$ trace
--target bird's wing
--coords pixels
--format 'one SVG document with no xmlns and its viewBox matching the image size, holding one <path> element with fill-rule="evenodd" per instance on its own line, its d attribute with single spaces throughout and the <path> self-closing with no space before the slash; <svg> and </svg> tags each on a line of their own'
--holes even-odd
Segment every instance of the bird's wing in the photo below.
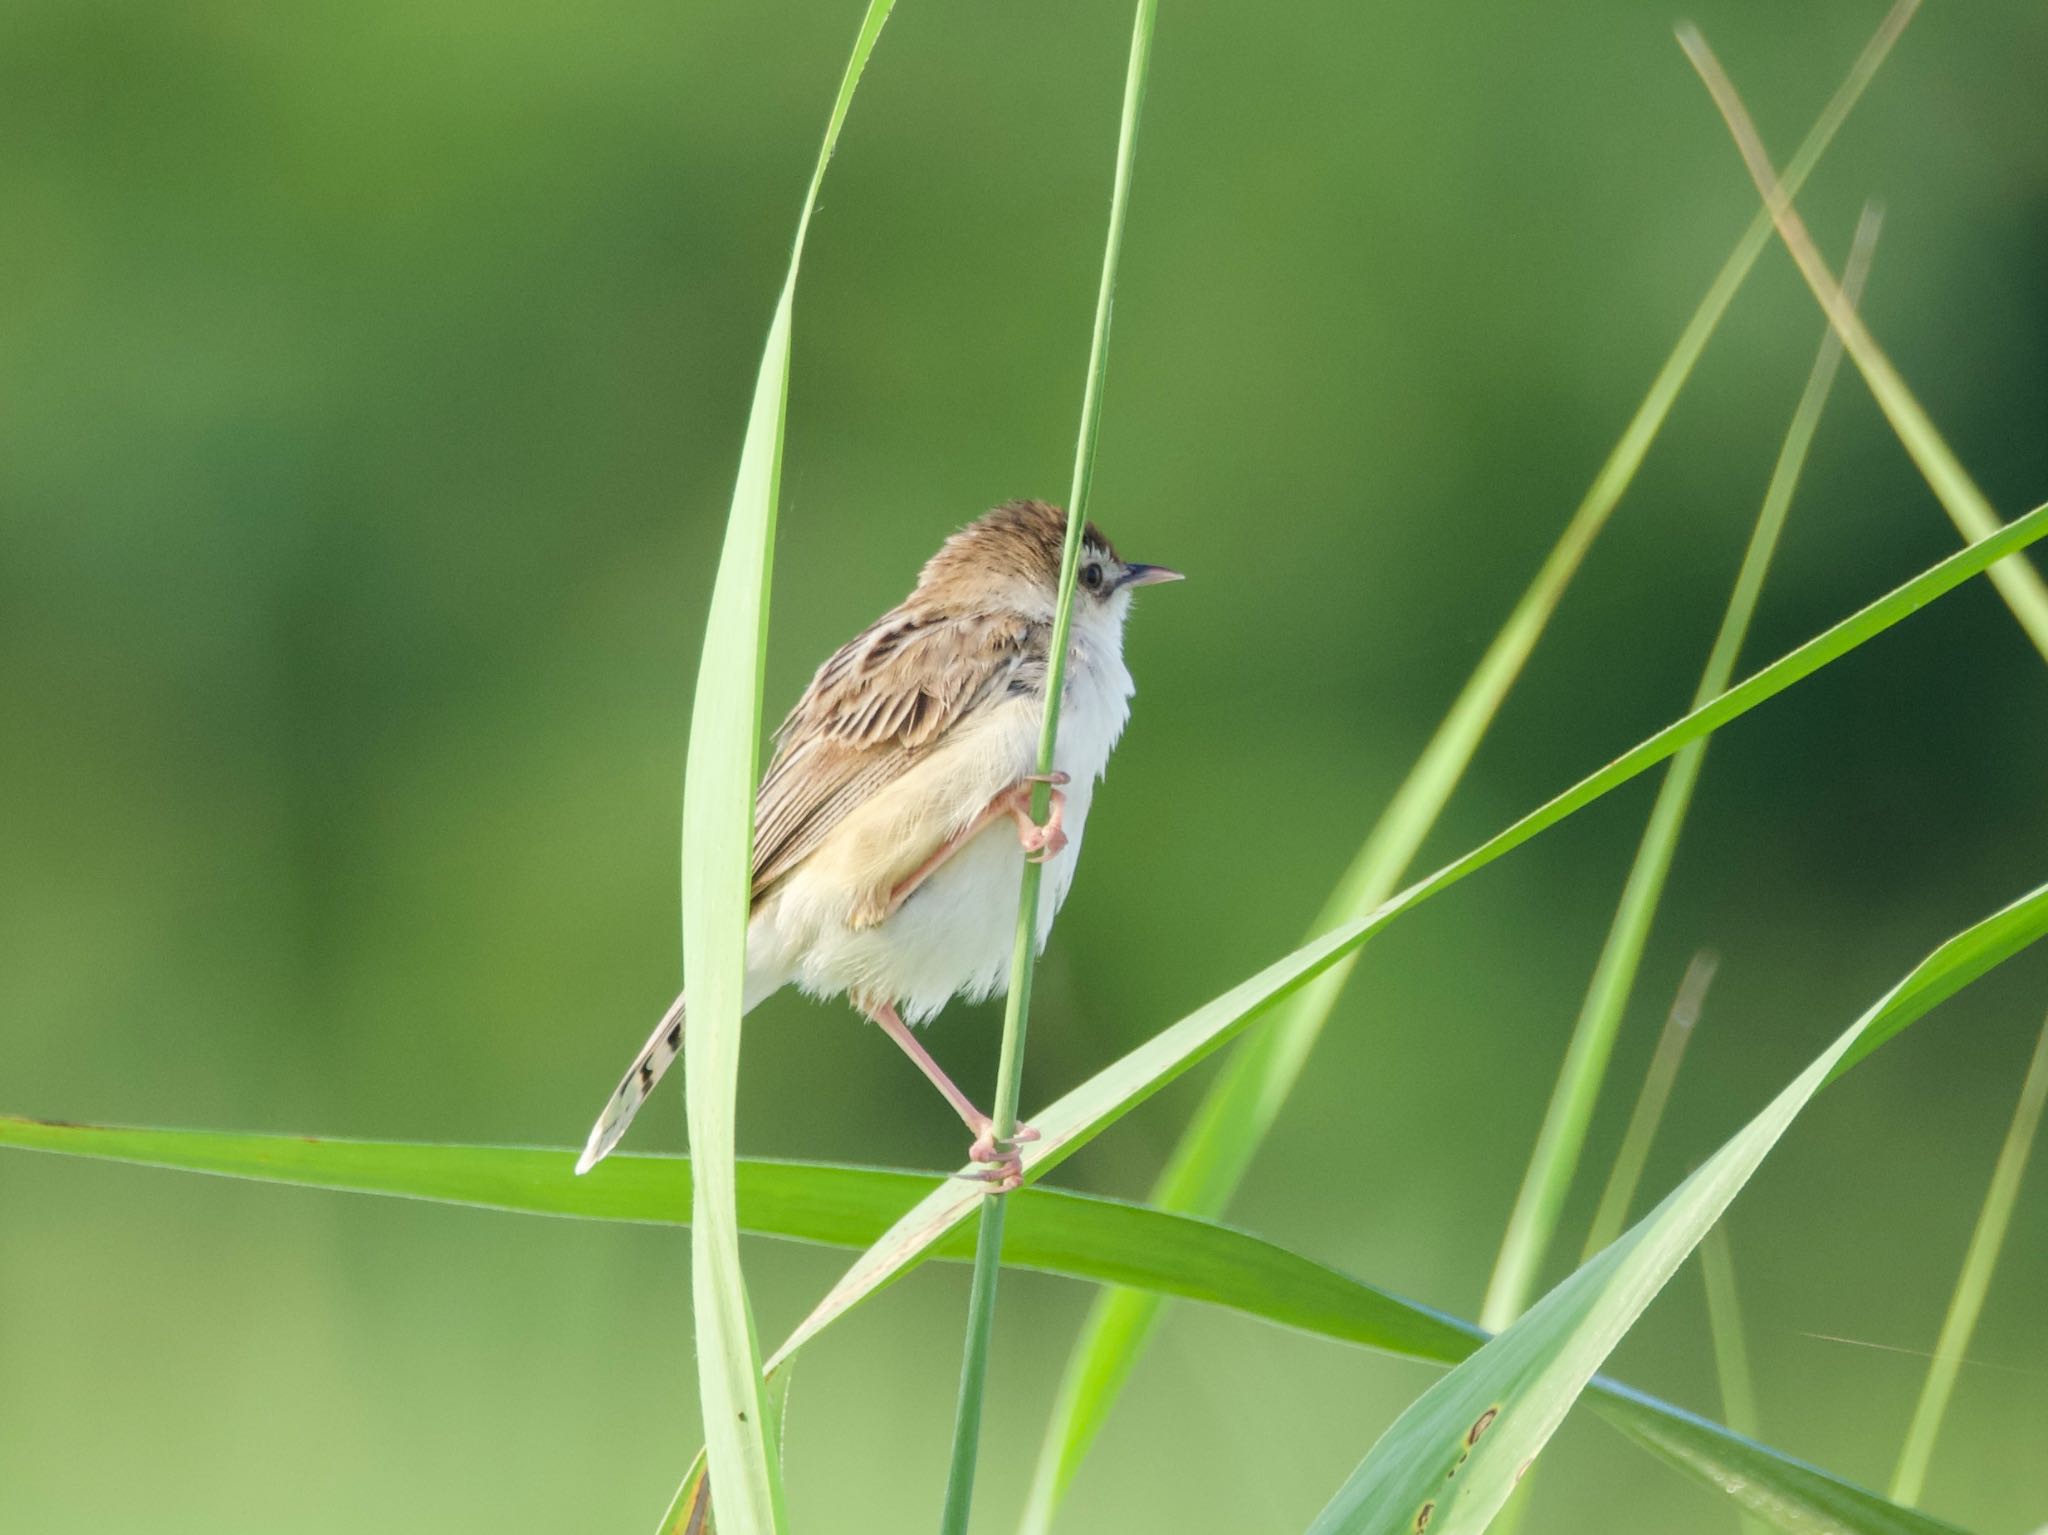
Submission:
<svg viewBox="0 0 2048 1535">
<path fill-rule="evenodd" d="M 757 794 L 751 894 L 755 901 L 813 851 L 845 817 L 909 770 L 984 700 L 1043 691 L 1049 637 L 1044 626 L 1019 616 L 974 613 L 942 615 L 903 606 L 888 613 L 826 661 L 776 734 L 777 750 Z"/>
</svg>

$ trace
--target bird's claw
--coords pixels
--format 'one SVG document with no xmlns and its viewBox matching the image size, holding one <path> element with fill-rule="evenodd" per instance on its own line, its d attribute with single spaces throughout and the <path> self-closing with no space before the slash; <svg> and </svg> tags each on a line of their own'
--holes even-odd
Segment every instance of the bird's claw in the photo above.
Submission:
<svg viewBox="0 0 2048 1535">
<path fill-rule="evenodd" d="M 1022 1158 L 1017 1146 L 1041 1139 L 1040 1134 L 1034 1127 L 1019 1123 L 1007 1142 L 998 1142 L 993 1122 L 985 1122 L 969 1151 L 970 1160 L 983 1165 L 974 1171 L 962 1173 L 957 1176 L 995 1185 L 997 1192 L 1007 1192 L 1022 1186 Z"/>
<path fill-rule="evenodd" d="M 1033 821 L 1030 814 L 1028 793 L 1020 786 L 1012 811 L 1018 823 L 1019 841 L 1027 856 L 1027 861 L 1042 864 L 1055 857 L 1067 847 L 1069 840 L 1062 827 L 1065 797 L 1057 787 L 1051 788 L 1048 818 L 1043 825 Z M 1056 773 L 1042 776 L 1034 775 L 1026 782 L 1066 783 L 1069 775 Z"/>
</svg>

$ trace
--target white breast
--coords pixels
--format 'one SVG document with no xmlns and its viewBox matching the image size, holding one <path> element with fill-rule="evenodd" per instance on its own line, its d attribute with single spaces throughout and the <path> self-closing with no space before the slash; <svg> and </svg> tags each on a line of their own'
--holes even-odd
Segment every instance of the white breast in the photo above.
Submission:
<svg viewBox="0 0 2048 1535">
<path fill-rule="evenodd" d="M 1021 861 L 1015 825 L 1007 817 L 992 824 L 948 860 L 887 921 L 863 931 L 797 914 L 806 907 L 800 871 L 781 900 L 764 907 L 750 936 L 750 970 L 781 973 L 750 975 L 750 993 L 793 978 L 807 993 L 824 998 L 844 992 L 894 998 L 908 1022 L 925 1022 L 958 993 L 978 1000 L 1006 989 L 1015 937 Z M 1094 791 L 1127 719 L 1134 685 L 1121 656 L 1122 611 L 1095 611 L 1077 620 L 1055 754 L 1055 767 L 1068 775 L 1063 820 L 1069 845 L 1043 869 L 1036 939 L 1042 950 L 1056 914 L 1073 884 Z M 1013 759 L 1018 780 L 1034 769 L 1042 710 L 1019 702 L 996 725 L 998 748 Z"/>
</svg>

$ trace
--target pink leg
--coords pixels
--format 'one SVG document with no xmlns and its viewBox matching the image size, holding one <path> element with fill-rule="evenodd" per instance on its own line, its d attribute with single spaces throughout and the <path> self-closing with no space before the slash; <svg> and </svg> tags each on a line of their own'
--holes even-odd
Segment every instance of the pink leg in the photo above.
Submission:
<svg viewBox="0 0 2048 1535">
<path fill-rule="evenodd" d="M 998 1149 L 991 1118 L 979 1111 L 943 1070 L 901 1018 L 893 1004 L 862 1007 L 865 1014 L 891 1037 L 949 1102 L 976 1138 L 969 1152 L 972 1161 L 990 1164 L 981 1176 L 1006 1191 L 1021 1185 L 1021 1158 L 1013 1146 Z M 1038 1131 L 1020 1123 L 1013 1134 L 1013 1142 L 1024 1143 L 1039 1139 Z"/>
<path fill-rule="evenodd" d="M 1061 786 L 1070 780 L 1064 772 L 1042 776 L 1029 774 L 1020 784 L 994 799 L 968 826 L 947 841 L 892 890 L 878 922 L 894 914 L 915 890 L 995 818 L 1009 813 L 1018 823 L 1019 841 L 1028 854 L 1037 854 L 1033 861 L 1044 862 L 1065 848 L 1068 840 L 1061 827 L 1064 799 L 1056 786 L 1052 791 L 1049 818 L 1042 828 L 1029 815 L 1029 785 L 1039 781 Z"/>
</svg>

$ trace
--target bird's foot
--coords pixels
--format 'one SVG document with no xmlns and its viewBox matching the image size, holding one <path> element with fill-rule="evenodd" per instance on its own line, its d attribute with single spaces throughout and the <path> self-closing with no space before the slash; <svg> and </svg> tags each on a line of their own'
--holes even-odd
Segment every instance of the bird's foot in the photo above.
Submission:
<svg viewBox="0 0 2048 1535">
<path fill-rule="evenodd" d="M 1057 786 L 1070 782 L 1069 775 L 1062 771 L 1045 775 L 1028 775 L 1013 792 L 1010 804 L 1011 813 L 1017 822 L 1019 841 L 1030 862 L 1045 863 L 1065 849 L 1069 841 L 1062 828 L 1065 797 Z M 1042 825 L 1033 820 L 1030 813 L 1031 795 L 1030 784 L 1041 783 L 1051 784 L 1048 819 Z"/>
<path fill-rule="evenodd" d="M 982 1165 L 976 1172 L 960 1175 L 995 1185 L 998 1192 L 1007 1192 L 1022 1186 L 1022 1161 L 1018 1146 L 1039 1140 L 1041 1134 L 1033 1127 L 1019 1122 L 1008 1141 L 997 1141 L 993 1121 L 983 1121 L 980 1131 L 969 1152 L 970 1160 Z"/>
</svg>

